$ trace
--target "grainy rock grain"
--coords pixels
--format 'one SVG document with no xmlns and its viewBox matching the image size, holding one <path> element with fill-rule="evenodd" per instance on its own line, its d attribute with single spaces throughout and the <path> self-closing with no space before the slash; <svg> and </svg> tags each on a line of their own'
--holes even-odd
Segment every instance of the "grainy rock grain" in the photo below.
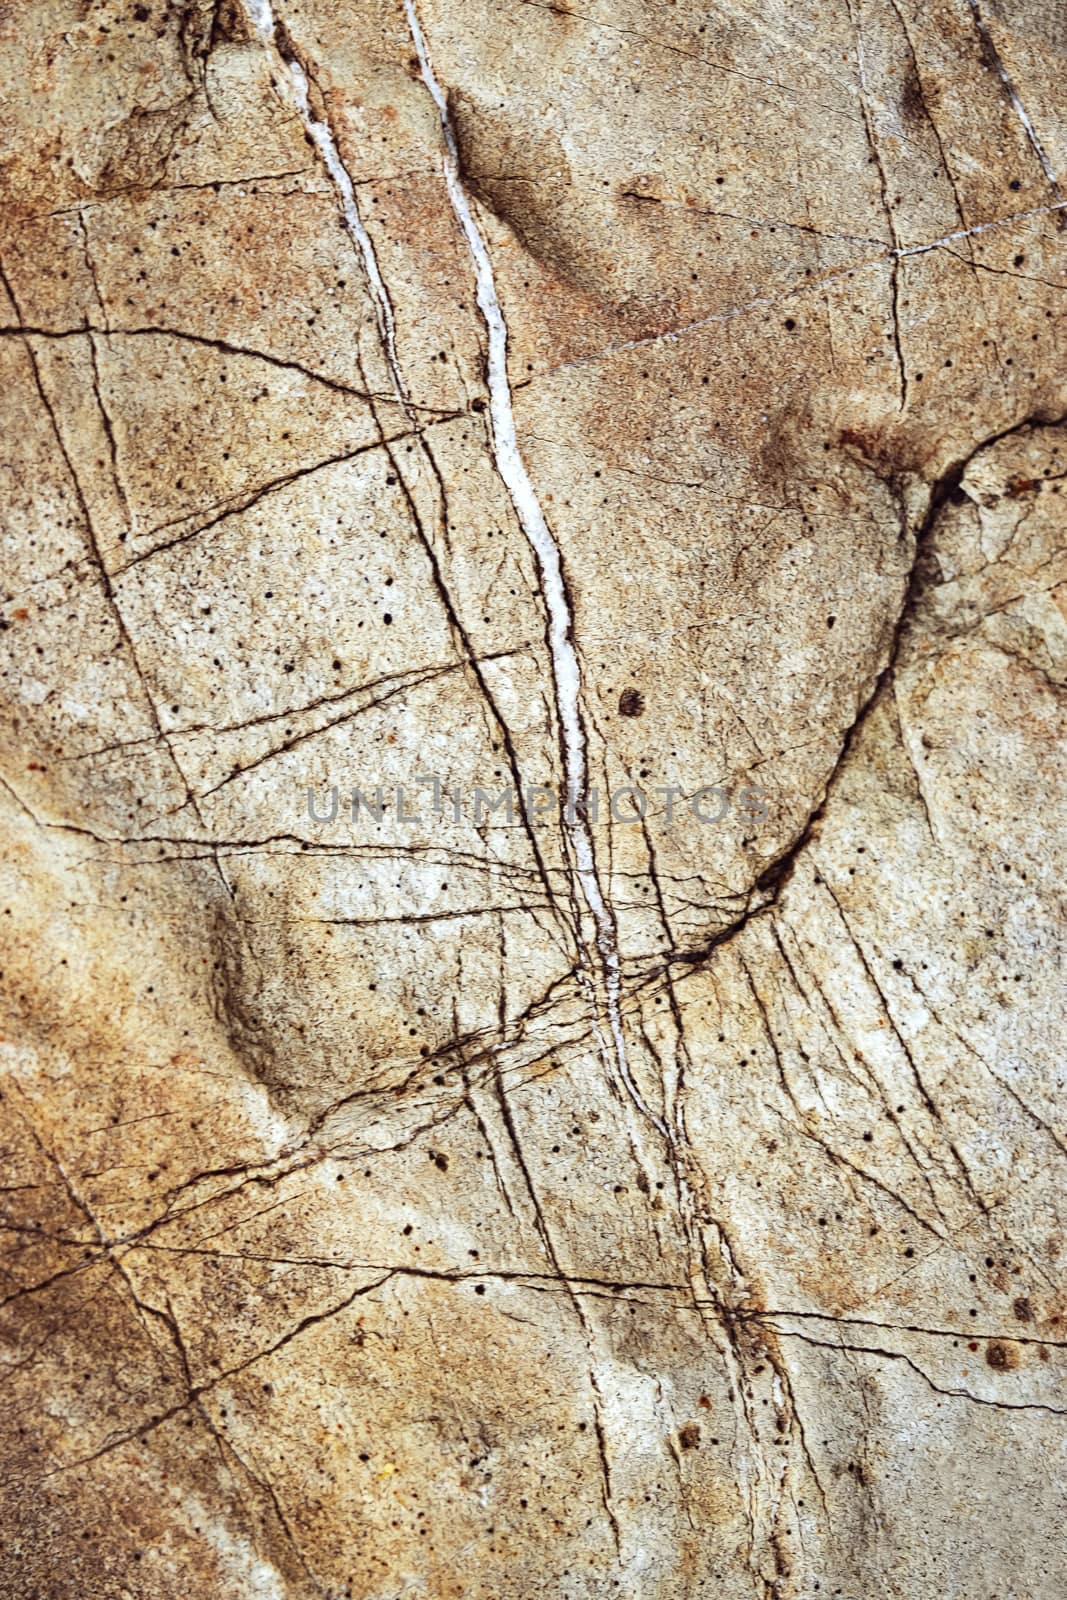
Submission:
<svg viewBox="0 0 1067 1600">
<path fill-rule="evenodd" d="M 0 1527 L 0 1600 L 933 1600 L 1061 1600 L 1066 1591 L 1067 1325 L 1063 966 L 1067 848 L 1067 21 L 1054 0 L 671 0 L 44 0 L 0 6 L 0 541 Z"/>
</svg>

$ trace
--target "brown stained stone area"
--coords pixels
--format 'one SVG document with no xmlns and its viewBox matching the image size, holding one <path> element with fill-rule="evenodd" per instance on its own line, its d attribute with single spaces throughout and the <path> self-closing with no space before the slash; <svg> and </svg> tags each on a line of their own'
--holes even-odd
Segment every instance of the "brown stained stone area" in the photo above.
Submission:
<svg viewBox="0 0 1067 1600">
<path fill-rule="evenodd" d="M 0 1056 L 0 1600 L 875 1600 L 1062 1600 L 1067 1351 L 1062 887 L 1067 846 L 1067 27 L 1050 0 L 804 0 L 800 5 L 286 0 L 50 0 L 0 7 Z"/>
</svg>

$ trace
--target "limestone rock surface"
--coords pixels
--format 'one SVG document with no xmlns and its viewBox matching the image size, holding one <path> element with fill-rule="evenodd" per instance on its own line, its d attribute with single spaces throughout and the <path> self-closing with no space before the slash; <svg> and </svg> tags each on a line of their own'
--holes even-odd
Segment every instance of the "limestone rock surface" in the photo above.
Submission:
<svg viewBox="0 0 1067 1600">
<path fill-rule="evenodd" d="M 0 6 L 0 494 L 0 1053 L 0 1600 L 817 1600 L 1061 1600 L 1066 1591 L 1067 1323 L 1063 986 L 1067 814 L 1067 18 L 1054 0 L 557 0 L 43 0 Z"/>
</svg>

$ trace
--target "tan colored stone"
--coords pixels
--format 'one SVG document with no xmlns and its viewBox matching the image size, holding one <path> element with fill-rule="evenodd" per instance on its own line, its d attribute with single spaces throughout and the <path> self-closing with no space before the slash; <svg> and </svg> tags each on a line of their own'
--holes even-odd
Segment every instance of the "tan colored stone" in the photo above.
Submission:
<svg viewBox="0 0 1067 1600">
<path fill-rule="evenodd" d="M 2 1421 L 0 1598 L 173 1600 L 465 1600 L 1058 1598 L 1063 1594 L 1064 1282 L 1062 987 L 1067 408 L 1063 383 L 1066 33 L 1045 0 L 856 0 L 831 8 L 413 0 L 50 4 L 0 8 L 2 675 Z M 586 799 L 569 817 L 475 814 L 474 792 L 575 781 Z M 349 813 L 349 791 L 406 788 L 416 821 Z M 607 795 L 629 785 L 651 796 L 642 823 L 613 818 Z M 731 799 L 719 823 L 698 822 L 688 797 L 721 784 Z M 431 814 L 423 774 L 462 790 L 461 814 Z"/>
</svg>

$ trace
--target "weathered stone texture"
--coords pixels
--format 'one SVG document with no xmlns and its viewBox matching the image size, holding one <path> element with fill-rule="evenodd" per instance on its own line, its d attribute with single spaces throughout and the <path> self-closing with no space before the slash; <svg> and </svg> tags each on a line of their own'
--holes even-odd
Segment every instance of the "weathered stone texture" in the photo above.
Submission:
<svg viewBox="0 0 1067 1600">
<path fill-rule="evenodd" d="M 0 1600 L 447 1600 L 713 1600 L 1059 1600 L 1067 1589 L 1063 977 L 1067 640 L 1066 19 L 1052 0 L 852 0 L 836 6 L 498 0 L 48 1 L 0 6 L 0 327 L 2 982 Z M 567 815 L 475 814 L 474 789 L 572 784 L 584 797 Z M 416 820 L 348 812 L 351 787 L 407 789 Z M 719 823 L 698 822 L 687 798 L 713 784 L 731 797 Z M 629 785 L 651 797 L 643 821 L 612 816 L 607 795 Z M 433 815 L 422 774 L 463 795 Z"/>
</svg>

